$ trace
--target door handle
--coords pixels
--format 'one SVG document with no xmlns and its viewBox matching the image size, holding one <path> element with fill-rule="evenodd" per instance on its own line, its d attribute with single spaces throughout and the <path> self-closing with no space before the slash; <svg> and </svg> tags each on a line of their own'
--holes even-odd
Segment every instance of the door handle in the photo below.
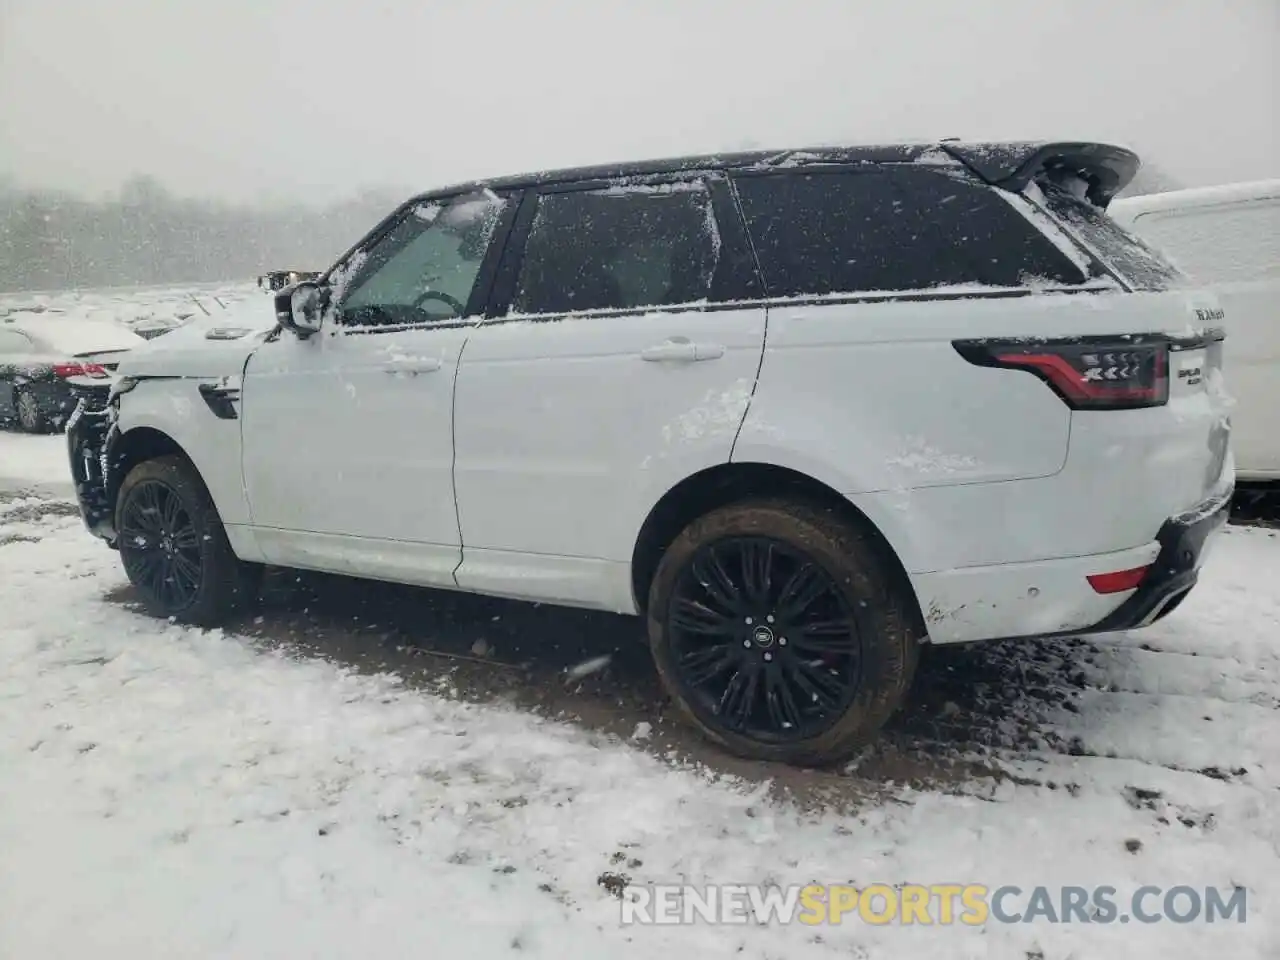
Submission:
<svg viewBox="0 0 1280 960">
<path fill-rule="evenodd" d="M 717 344 L 694 343 L 684 339 L 672 339 L 660 344 L 648 347 L 641 351 L 641 359 L 652 362 L 675 361 L 692 362 L 716 359 L 722 357 L 725 352 L 724 346 Z"/>
<path fill-rule="evenodd" d="M 383 370 L 390 374 L 403 374 L 414 375 L 441 370 L 442 364 L 438 358 L 400 358 L 387 361 L 383 364 Z"/>
</svg>

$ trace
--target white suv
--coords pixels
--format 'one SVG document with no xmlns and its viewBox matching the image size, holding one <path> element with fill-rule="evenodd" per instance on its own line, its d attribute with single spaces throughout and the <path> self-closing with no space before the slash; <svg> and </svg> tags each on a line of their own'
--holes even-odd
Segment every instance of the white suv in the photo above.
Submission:
<svg viewBox="0 0 1280 960">
<path fill-rule="evenodd" d="M 132 355 L 105 410 L 81 409 L 67 432 L 86 525 L 117 548 L 142 600 L 157 614 L 196 624 L 217 624 L 252 595 L 262 564 L 309 569 L 646 616 L 656 664 L 672 696 L 701 730 L 740 755 L 808 764 L 841 759 L 873 736 L 907 691 L 921 644 L 1133 629 L 1168 613 L 1195 584 L 1205 542 L 1224 520 L 1234 476 L 1220 372 L 1222 309 L 1102 212 L 1139 165 L 1132 152 L 1096 143 L 938 143 L 714 156 L 514 177 L 436 191 L 400 207 L 322 277 L 280 294 L 271 336 L 152 342 Z"/>
</svg>

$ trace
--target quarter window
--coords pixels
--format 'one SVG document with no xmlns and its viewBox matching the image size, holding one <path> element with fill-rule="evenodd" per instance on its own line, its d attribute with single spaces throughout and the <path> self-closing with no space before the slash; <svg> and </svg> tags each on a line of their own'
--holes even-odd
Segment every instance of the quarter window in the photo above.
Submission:
<svg viewBox="0 0 1280 960">
<path fill-rule="evenodd" d="M 561 313 L 589 310 L 627 310 L 662 305 L 698 303 L 707 299 L 718 259 L 719 239 L 709 191 L 701 181 L 671 184 L 618 186 L 607 189 L 541 195 L 529 233 L 511 307 L 516 313 Z"/>
<path fill-rule="evenodd" d="M 347 325 L 397 325 L 436 322 L 468 315 L 480 268 L 507 201 L 489 192 L 477 192 L 443 203 L 419 203 L 362 255 L 353 277 L 343 292 L 339 308 L 341 321 Z"/>
<path fill-rule="evenodd" d="M 776 174 L 740 177 L 735 184 L 771 297 L 861 292 L 898 292 L 956 285 L 1017 286 L 1030 283 L 1080 284 L 1085 278 L 1082 270 L 993 188 L 927 169 L 880 170 Z"/>
</svg>

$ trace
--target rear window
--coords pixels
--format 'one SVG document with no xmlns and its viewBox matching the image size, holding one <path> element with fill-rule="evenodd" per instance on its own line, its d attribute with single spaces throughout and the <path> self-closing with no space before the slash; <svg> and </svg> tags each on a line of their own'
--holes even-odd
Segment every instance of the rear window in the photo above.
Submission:
<svg viewBox="0 0 1280 960">
<path fill-rule="evenodd" d="M 922 168 L 881 168 L 865 171 L 813 172 L 740 177 L 735 184 L 771 296 L 819 295 L 852 292 L 896 292 L 962 285 L 1013 287 L 1038 284 L 1078 285 L 1087 278 L 1079 267 L 994 188 Z"/>
<path fill-rule="evenodd" d="M 1051 214 L 1134 289 L 1148 291 L 1163 290 L 1185 285 L 1188 280 L 1169 260 L 1107 216 L 1102 210 L 1058 187 L 1045 185 L 1042 189 L 1030 189 L 1031 200 L 1043 203 Z"/>
</svg>

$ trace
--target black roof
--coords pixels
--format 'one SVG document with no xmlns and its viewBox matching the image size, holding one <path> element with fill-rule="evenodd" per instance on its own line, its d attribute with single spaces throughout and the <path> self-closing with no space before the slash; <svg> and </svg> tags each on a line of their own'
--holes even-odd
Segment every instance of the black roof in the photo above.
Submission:
<svg viewBox="0 0 1280 960">
<path fill-rule="evenodd" d="M 418 199 L 481 188 L 510 189 L 567 182 L 626 179 L 692 171 L 802 168 L 807 166 L 925 162 L 963 166 L 988 183 L 1019 190 L 1041 172 L 1057 168 L 1080 174 L 1091 182 L 1090 198 L 1104 207 L 1136 174 L 1140 159 L 1126 148 L 1103 143 L 1034 141 L 972 142 L 946 140 L 934 142 L 810 147 L 700 155 L 535 172 L 478 180 L 432 191 Z"/>
</svg>

